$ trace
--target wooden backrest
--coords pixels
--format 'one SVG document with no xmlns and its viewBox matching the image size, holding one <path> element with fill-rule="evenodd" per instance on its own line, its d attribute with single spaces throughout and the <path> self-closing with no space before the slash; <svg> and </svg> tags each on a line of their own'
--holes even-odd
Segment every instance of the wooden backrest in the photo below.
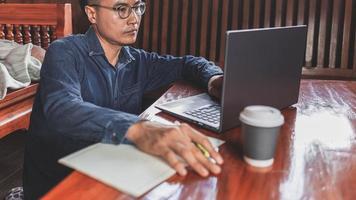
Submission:
<svg viewBox="0 0 356 200">
<path fill-rule="evenodd" d="M 14 4 L 8 3 L 6 4 L 0 4 L 0 39 L 6 39 L 16 41 L 17 43 L 24 44 L 32 42 L 33 44 L 38 45 L 47 50 L 49 44 L 56 39 L 63 37 L 72 33 L 71 4 Z"/>
<path fill-rule="evenodd" d="M 63 37 L 72 33 L 72 27 L 71 4 L 12 4 L 0 4 L 0 39 L 7 39 L 15 41 L 22 44 L 31 42 L 46 49 L 51 42 L 57 38 Z M 35 94 L 38 86 L 37 82 L 30 85 L 30 86 L 16 90 L 10 90 L 4 99 L 0 100 L 0 139 L 8 134 L 21 129 L 27 129 L 29 125 L 29 121 Z"/>
<path fill-rule="evenodd" d="M 304 75 L 321 75 L 339 77 L 356 78 L 355 32 L 356 20 L 356 0 L 231 0 L 147 0 L 148 8 L 143 19 L 139 39 L 136 46 L 163 54 L 181 55 L 190 54 L 198 56 L 203 56 L 223 66 L 225 50 L 225 30 L 230 30 L 265 27 L 275 27 L 306 24 L 308 28 L 308 33 Z"/>
</svg>

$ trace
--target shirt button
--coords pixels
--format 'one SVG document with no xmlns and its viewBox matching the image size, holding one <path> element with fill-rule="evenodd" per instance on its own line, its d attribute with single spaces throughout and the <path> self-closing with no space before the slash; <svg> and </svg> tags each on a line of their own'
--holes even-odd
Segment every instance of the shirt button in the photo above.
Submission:
<svg viewBox="0 0 356 200">
<path fill-rule="evenodd" d="M 119 142 L 118 138 L 116 133 L 114 133 L 116 132 L 112 133 L 112 138 L 111 138 L 113 143 L 116 144 L 120 143 Z"/>
</svg>

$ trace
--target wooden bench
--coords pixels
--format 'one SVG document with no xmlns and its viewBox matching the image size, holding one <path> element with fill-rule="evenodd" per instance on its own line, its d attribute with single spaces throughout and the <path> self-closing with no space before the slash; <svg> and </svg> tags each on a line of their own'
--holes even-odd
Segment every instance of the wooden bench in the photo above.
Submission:
<svg viewBox="0 0 356 200">
<path fill-rule="evenodd" d="M 301 0 L 189 0 L 147 0 L 148 8 L 143 18 L 141 30 L 138 39 L 137 46 L 147 50 L 167 54 L 180 55 L 191 54 L 205 57 L 223 66 L 224 62 L 225 42 L 225 30 L 230 30 L 265 27 L 276 27 L 307 24 L 308 30 L 307 45 L 303 73 L 305 77 L 356 79 L 356 40 L 355 36 L 356 22 L 356 0 L 335 0 L 331 1 L 317 0 L 306 1 Z"/>
<path fill-rule="evenodd" d="M 9 4 L 0 4 L 0 39 L 6 39 L 14 41 L 20 44 L 32 43 L 41 47 L 47 49 L 50 43 L 58 38 L 63 37 L 72 33 L 72 29 L 71 4 Z M 32 110 L 32 106 L 38 83 L 34 83 L 27 87 L 9 92 L 4 99 L 0 100 L 0 138 L 1 138 L 14 131 L 28 128 L 30 116 Z"/>
</svg>

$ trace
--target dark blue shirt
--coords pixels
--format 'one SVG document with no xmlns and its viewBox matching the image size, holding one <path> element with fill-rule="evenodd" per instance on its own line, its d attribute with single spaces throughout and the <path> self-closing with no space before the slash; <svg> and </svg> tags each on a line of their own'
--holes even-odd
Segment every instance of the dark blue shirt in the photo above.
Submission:
<svg viewBox="0 0 356 200">
<path fill-rule="evenodd" d="M 49 190 L 69 173 L 69 169 L 57 164 L 57 160 L 62 157 L 94 143 L 101 142 L 119 144 L 126 141 L 125 136 L 128 127 L 139 120 L 137 114 L 141 113 L 142 96 L 146 93 L 171 83 L 179 79 L 190 80 L 206 88 L 210 78 L 214 75 L 222 73 L 221 69 L 203 58 L 188 56 L 183 57 L 161 56 L 155 53 L 149 53 L 143 50 L 125 46 L 121 50 L 118 63 L 114 67 L 109 63 L 94 31 L 91 27 L 85 35 L 77 35 L 58 40 L 51 44 L 46 54 L 41 71 L 41 78 L 31 117 L 30 127 L 26 143 L 24 173 L 24 181 L 25 197 L 30 199 L 37 198 Z"/>
</svg>

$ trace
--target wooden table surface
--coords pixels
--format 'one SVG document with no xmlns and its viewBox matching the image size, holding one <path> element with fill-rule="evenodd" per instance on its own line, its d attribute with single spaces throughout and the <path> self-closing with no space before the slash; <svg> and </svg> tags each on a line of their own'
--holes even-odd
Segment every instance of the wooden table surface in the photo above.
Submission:
<svg viewBox="0 0 356 200">
<path fill-rule="evenodd" d="M 356 81 L 348 81 L 302 80 L 298 104 L 282 111 L 286 122 L 282 127 L 276 151 L 275 161 L 272 167 L 265 169 L 259 169 L 248 166 L 242 159 L 242 145 L 240 139 L 240 128 L 236 128 L 220 135 L 195 127 L 205 134 L 223 139 L 227 142 L 219 148 L 225 161 L 220 175 L 202 178 L 192 171 L 185 178 L 176 175 L 156 187 L 144 195 L 141 199 L 220 199 L 224 200 L 235 199 L 300 199 L 347 200 L 356 199 Z M 73 172 L 43 198 L 46 199 L 133 199 L 133 198 L 78 172 Z M 156 103 L 164 102 L 198 93 L 200 91 L 185 83 L 174 84 Z M 146 115 L 158 114 L 170 120 L 175 120 L 171 116 L 161 113 L 152 106 L 145 111 Z"/>
</svg>

